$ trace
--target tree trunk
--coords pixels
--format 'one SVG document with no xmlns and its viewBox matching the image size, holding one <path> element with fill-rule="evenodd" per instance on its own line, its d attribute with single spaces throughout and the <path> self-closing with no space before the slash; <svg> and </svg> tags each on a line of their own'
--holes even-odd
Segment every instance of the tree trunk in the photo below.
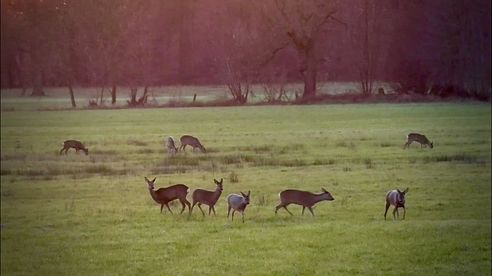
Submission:
<svg viewBox="0 0 492 276">
<path fill-rule="evenodd" d="M 38 68 L 34 69 L 33 76 L 33 89 L 31 95 L 32 96 L 45 96 L 44 90 L 43 89 L 41 72 L 39 71 L 39 65 L 34 66 Z"/>
<path fill-rule="evenodd" d="M 314 51 L 312 48 L 306 52 L 306 70 L 304 73 L 304 91 L 302 96 L 302 100 L 308 100 L 314 98 L 316 93 L 317 70 L 316 61 L 314 53 Z"/>
<path fill-rule="evenodd" d="M 116 84 L 113 84 L 111 92 L 111 95 L 112 99 L 111 104 L 115 104 L 116 102 Z"/>
<path fill-rule="evenodd" d="M 39 45 L 42 44 L 42 39 L 40 38 L 38 22 L 39 22 L 38 2 L 34 2 L 33 7 L 33 11 L 31 25 L 34 36 L 30 40 L 30 51 L 33 64 L 32 73 L 33 88 L 31 96 L 46 96 L 43 90 L 42 75 L 42 61 L 41 56 L 40 49 Z"/>
<path fill-rule="evenodd" d="M 191 49 L 192 45 L 191 39 L 192 33 L 190 20 L 188 20 L 193 12 L 191 6 L 193 1 L 187 0 L 181 0 L 178 7 L 179 13 L 179 31 L 178 50 L 178 80 L 180 84 L 186 83 L 190 78 L 192 70 L 192 57 L 193 50 Z"/>
<path fill-rule="evenodd" d="M 103 103 L 103 96 L 105 88 L 104 84 L 101 89 L 100 94 L 99 104 L 102 105 Z"/>
<path fill-rule="evenodd" d="M 71 101 L 71 104 L 73 108 L 76 108 L 76 104 L 74 96 L 74 94 L 71 82 L 68 85 L 69 92 Z"/>
</svg>

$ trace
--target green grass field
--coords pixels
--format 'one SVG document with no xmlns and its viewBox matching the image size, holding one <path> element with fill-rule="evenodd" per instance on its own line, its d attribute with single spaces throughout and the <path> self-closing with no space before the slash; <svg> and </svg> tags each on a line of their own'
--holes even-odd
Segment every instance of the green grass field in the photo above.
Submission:
<svg viewBox="0 0 492 276">
<path fill-rule="evenodd" d="M 50 112 L 20 111 L 1 112 L 1 275 L 95 275 L 108 274 L 131 275 L 313 275 L 491 275 L 491 108 L 489 104 L 463 103 L 427 104 L 376 104 L 244 107 L 55 111 Z M 157 177 L 156 186 L 163 187 L 175 183 L 186 183 L 192 190 L 196 188 L 215 189 L 213 178 L 224 178 L 224 191 L 216 206 L 217 217 L 203 217 L 197 209 L 192 216 L 176 214 L 182 206 L 175 204 L 171 207 L 175 214 L 161 213 L 150 196 L 143 176 Z M 282 209 L 276 217 L 274 211 L 281 189 L 296 188 L 318 192 L 322 186 L 332 193 L 336 200 L 317 204 L 314 218 L 307 212 L 303 217 L 299 206 L 290 206 L 293 218 Z M 391 189 L 408 187 L 406 221 L 383 220 L 385 193 Z M 197 135 L 208 150 L 208 154 L 188 151 L 172 158 L 164 151 L 164 138 L 170 134 L 177 139 L 184 134 Z M 246 222 L 226 220 L 226 194 L 251 190 L 251 204 L 245 212 Z M 413 131 L 425 133 L 434 143 L 434 149 L 422 148 L 415 144 L 403 151 L 406 134 Z M 62 142 L 70 138 L 82 140 L 90 150 L 88 156 L 70 151 L 68 155 L 58 155 Z"/>
</svg>

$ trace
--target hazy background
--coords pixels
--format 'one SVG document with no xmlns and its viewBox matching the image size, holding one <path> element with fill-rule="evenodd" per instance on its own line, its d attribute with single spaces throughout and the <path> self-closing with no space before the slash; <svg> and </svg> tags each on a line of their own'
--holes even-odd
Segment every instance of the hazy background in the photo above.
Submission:
<svg viewBox="0 0 492 276">
<path fill-rule="evenodd" d="M 88 0 L 81 1 L 61 0 L 1 0 L 1 88 L 24 88 L 24 94 L 42 95 L 45 87 L 79 86 L 136 87 L 171 85 L 197 85 L 214 84 L 227 85 L 237 103 L 244 103 L 249 84 L 298 82 L 304 84 L 298 95 L 304 98 L 315 96 L 317 81 L 351 81 L 359 83 L 359 93 L 370 94 L 375 92 L 374 80 L 393 83 L 395 91 L 422 93 L 469 95 L 490 98 L 491 77 L 491 2 L 487 0 L 405 0 L 293 1 L 255 0 L 251 1 L 183 0 L 108 0 L 104 1 Z"/>
</svg>

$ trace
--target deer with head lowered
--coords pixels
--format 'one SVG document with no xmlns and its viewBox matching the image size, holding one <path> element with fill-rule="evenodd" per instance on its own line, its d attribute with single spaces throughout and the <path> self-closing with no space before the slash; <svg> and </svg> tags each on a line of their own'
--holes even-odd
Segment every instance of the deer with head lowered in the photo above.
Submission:
<svg viewBox="0 0 492 276">
<path fill-rule="evenodd" d="M 155 202 L 161 205 L 160 209 L 162 214 L 163 207 L 166 206 L 170 213 L 173 213 L 169 207 L 168 203 L 176 199 L 180 201 L 182 208 L 180 213 L 183 213 L 186 205 L 190 211 L 190 202 L 187 201 L 186 197 L 189 189 L 186 185 L 182 184 L 178 184 L 170 186 L 165 188 L 160 188 L 154 191 L 154 183 L 156 179 L 150 180 L 145 176 L 146 183 L 147 181 L 149 191 L 152 198 Z"/>
<path fill-rule="evenodd" d="M 386 221 L 386 215 L 390 205 L 394 205 L 393 215 L 394 219 L 396 219 L 395 212 L 398 218 L 399 217 L 398 208 L 402 207 L 404 211 L 403 215 L 403 219 L 405 219 L 405 215 L 406 211 L 405 206 L 405 196 L 408 191 L 408 187 L 403 191 L 398 190 L 400 189 L 393 190 L 388 192 L 386 196 L 386 204 L 384 216 L 384 217 Z"/>
<path fill-rule="evenodd" d="M 211 213 L 212 210 L 215 216 L 216 213 L 214 207 L 214 206 L 218 200 L 223 190 L 223 179 L 221 178 L 220 182 L 215 179 L 214 180 L 216 187 L 215 191 L 209 191 L 201 189 L 197 189 L 193 191 L 192 198 L 192 204 L 190 213 L 192 213 L 193 209 L 196 203 L 203 215 L 204 216 L 206 215 L 205 214 L 201 207 L 201 203 L 209 206 L 209 217 Z"/>
<path fill-rule="evenodd" d="M 421 148 L 424 146 L 429 146 L 432 150 L 433 146 L 433 142 L 429 141 L 427 137 L 424 135 L 417 133 L 409 133 L 407 136 L 407 140 L 405 144 L 404 145 L 404 149 L 407 148 L 409 148 L 411 143 L 416 142 L 421 144 Z"/>
<path fill-rule="evenodd" d="M 280 199 L 280 204 L 276 206 L 275 215 L 279 209 L 284 208 L 290 215 L 294 215 L 286 208 L 290 204 L 295 204 L 303 206 L 302 213 L 303 216 L 306 206 L 314 217 L 314 213 L 312 208 L 317 202 L 325 200 L 330 201 L 334 200 L 331 194 L 323 188 L 321 187 L 322 193 L 318 194 L 314 194 L 310 192 L 290 189 L 282 191 L 279 195 Z"/>
<path fill-rule="evenodd" d="M 166 139 L 165 145 L 167 149 L 168 153 L 170 156 L 174 156 L 177 152 L 178 149 L 176 148 L 174 138 L 172 136 L 168 136 Z"/>
<path fill-rule="evenodd" d="M 206 150 L 204 147 L 197 138 L 189 135 L 183 135 L 180 139 L 181 145 L 179 149 L 184 151 L 186 146 L 188 145 L 192 147 L 193 148 L 193 152 L 196 148 L 199 148 L 202 152 L 206 152 Z"/>
<path fill-rule="evenodd" d="M 242 215 L 242 221 L 244 224 L 244 212 L 247 206 L 250 202 L 250 192 L 249 190 L 247 194 L 240 192 L 241 195 L 235 194 L 229 194 L 227 198 L 228 206 L 228 211 L 227 218 L 229 218 L 229 216 L 231 209 L 233 209 L 232 216 L 232 222 L 234 217 L 234 213 L 237 211 L 241 213 Z"/>
<path fill-rule="evenodd" d="M 63 147 L 60 151 L 59 154 L 63 154 L 62 153 L 64 150 L 66 155 L 67 153 L 70 148 L 74 148 L 78 154 L 79 150 L 80 150 L 84 151 L 87 156 L 88 154 L 88 150 L 80 141 L 74 140 L 67 140 L 63 142 Z"/>
</svg>

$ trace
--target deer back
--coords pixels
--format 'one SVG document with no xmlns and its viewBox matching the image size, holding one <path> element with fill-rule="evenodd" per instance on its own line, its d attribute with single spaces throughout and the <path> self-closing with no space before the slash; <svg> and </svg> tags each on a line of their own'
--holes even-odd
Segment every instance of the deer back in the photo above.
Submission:
<svg viewBox="0 0 492 276">
<path fill-rule="evenodd" d="M 407 140 L 411 141 L 415 141 L 420 143 L 423 144 L 430 144 L 430 142 L 425 135 L 424 135 L 417 133 L 411 133 L 407 135 Z"/>
<path fill-rule="evenodd" d="M 396 190 L 392 190 L 387 193 L 386 198 L 387 203 L 388 203 L 396 207 L 404 207 L 405 205 L 405 196 L 408 191 L 408 188 L 403 191 L 403 192 L 397 189 Z"/>
<path fill-rule="evenodd" d="M 160 188 L 155 191 L 156 197 L 158 199 L 164 201 L 170 201 L 179 198 L 186 198 L 189 189 L 186 185 L 182 184 L 177 184 L 168 187 L 162 188 Z"/>
<path fill-rule="evenodd" d="M 67 140 L 65 141 L 64 142 L 64 147 L 69 148 L 81 149 L 85 149 L 85 147 L 80 141 L 74 140 Z"/>
<path fill-rule="evenodd" d="M 184 135 L 180 137 L 180 142 L 183 144 L 191 145 L 191 146 L 200 144 L 197 138 L 194 137 L 189 135 Z"/>
<path fill-rule="evenodd" d="M 172 136 L 168 136 L 170 137 L 167 137 L 166 144 L 167 148 L 174 149 L 176 149 L 175 142 Z"/>
<path fill-rule="evenodd" d="M 198 202 L 203 203 L 209 205 L 215 205 L 222 192 L 223 188 L 223 180 L 222 178 L 220 182 L 215 179 L 214 180 L 215 184 L 217 185 L 215 190 L 213 191 L 209 191 L 202 189 L 197 189 L 193 192 L 192 196 L 193 202 Z"/>
<path fill-rule="evenodd" d="M 249 196 L 250 192 L 247 193 L 249 194 L 245 194 L 241 193 L 241 195 L 235 194 L 229 194 L 227 198 L 228 205 L 234 209 L 235 210 L 239 211 L 243 211 L 249 203 Z"/>
<path fill-rule="evenodd" d="M 189 145 L 195 148 L 197 147 L 204 151 L 205 151 L 205 149 L 198 139 L 198 138 L 188 135 L 183 135 L 180 139 L 181 144 L 184 145 Z"/>
<path fill-rule="evenodd" d="M 323 189 L 323 193 L 319 194 L 315 194 L 310 192 L 298 190 L 290 189 L 282 191 L 279 195 L 282 204 L 295 204 L 305 206 L 311 206 L 318 202 L 322 200 L 332 200 L 334 199 L 329 192 Z"/>
</svg>

